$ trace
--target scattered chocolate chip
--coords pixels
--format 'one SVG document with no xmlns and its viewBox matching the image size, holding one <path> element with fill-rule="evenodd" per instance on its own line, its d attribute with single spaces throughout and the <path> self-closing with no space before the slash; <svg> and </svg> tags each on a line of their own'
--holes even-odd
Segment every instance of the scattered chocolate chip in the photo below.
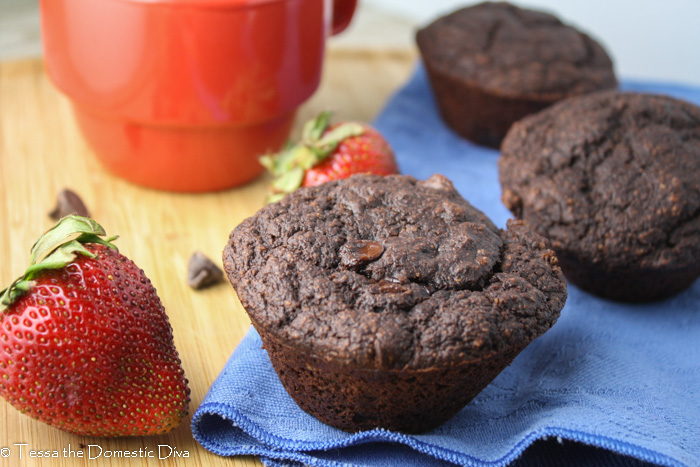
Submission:
<svg viewBox="0 0 700 467">
<path fill-rule="evenodd" d="M 54 208 L 48 215 L 53 219 L 58 220 L 68 215 L 75 214 L 86 217 L 89 217 L 89 213 L 82 199 L 73 191 L 67 188 L 64 188 L 58 193 L 56 206 Z"/>
<path fill-rule="evenodd" d="M 343 245 L 340 250 L 341 265 L 349 269 L 356 269 L 366 264 L 379 258 L 385 249 L 382 244 L 376 241 L 352 239 Z"/>
<path fill-rule="evenodd" d="M 189 261 L 187 281 L 189 286 L 195 289 L 201 289 L 217 283 L 223 281 L 223 271 L 210 259 L 201 252 L 197 251 L 192 254 Z"/>
</svg>

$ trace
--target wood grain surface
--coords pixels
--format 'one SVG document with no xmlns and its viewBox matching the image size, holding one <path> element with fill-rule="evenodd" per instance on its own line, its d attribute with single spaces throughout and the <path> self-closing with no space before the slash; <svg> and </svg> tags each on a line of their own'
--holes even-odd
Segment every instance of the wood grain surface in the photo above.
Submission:
<svg viewBox="0 0 700 467">
<path fill-rule="evenodd" d="M 108 234 L 119 234 L 118 248 L 144 270 L 156 287 L 170 318 L 176 342 L 192 391 L 191 415 L 173 432 L 162 436 L 141 438 L 97 439 L 68 434 L 24 416 L 0 399 L 0 446 L 11 449 L 10 457 L 0 457 L 0 466 L 29 465 L 49 466 L 98 465 L 140 466 L 145 465 L 221 465 L 244 466 L 261 465 L 257 459 L 240 457 L 224 459 L 205 450 L 192 438 L 189 421 L 208 389 L 249 327 L 249 321 L 230 285 L 226 283 L 201 291 L 191 290 L 186 283 L 187 262 L 193 252 L 198 249 L 220 263 L 222 250 L 232 229 L 262 206 L 268 179 L 264 177 L 246 186 L 224 192 L 192 195 L 167 193 L 139 187 L 117 178 L 104 170 L 78 133 L 68 102 L 50 83 L 39 60 L 0 63 L 0 253 L 0 289 L 7 285 L 27 267 L 30 245 L 53 223 L 47 214 L 54 204 L 56 195 L 61 188 L 70 187 L 81 195 L 94 218 L 104 226 Z M 328 54 L 320 90 L 299 110 L 296 133 L 301 123 L 322 109 L 333 110 L 337 119 L 355 119 L 371 121 L 389 97 L 410 75 L 415 57 L 414 52 L 379 52 L 339 50 Z M 99 445 L 104 451 L 130 451 L 167 445 L 189 454 L 189 458 L 148 459 L 100 458 L 93 460 L 63 457 L 63 448 L 78 449 L 79 445 Z M 29 450 L 61 450 L 59 459 L 29 459 Z"/>
</svg>

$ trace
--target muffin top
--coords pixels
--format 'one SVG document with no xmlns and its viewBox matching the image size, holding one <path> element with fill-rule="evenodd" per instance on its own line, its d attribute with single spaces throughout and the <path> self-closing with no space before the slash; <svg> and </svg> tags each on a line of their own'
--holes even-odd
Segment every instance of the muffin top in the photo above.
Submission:
<svg viewBox="0 0 700 467">
<path fill-rule="evenodd" d="M 616 87 L 617 83 L 610 58 L 602 47 L 588 36 L 565 24 L 550 14 L 516 7 L 507 3 L 484 3 L 461 9 L 439 19 L 417 32 L 417 42 L 423 57 L 434 68 L 441 72 L 501 95 L 527 95 L 532 98 L 557 99 L 567 96 Z"/>
<path fill-rule="evenodd" d="M 444 176 L 435 175 L 422 182 L 408 176 L 357 175 L 350 178 L 298 190 L 246 219 L 231 234 L 223 255 L 225 270 L 255 327 L 273 335 L 288 345 L 362 368 L 415 368 L 444 367 L 490 356 L 495 353 L 523 347 L 555 323 L 566 298 L 566 285 L 553 253 L 546 248 L 545 242 L 521 221 L 510 221 L 507 232 L 497 228 L 486 216 L 463 199 Z"/>
<path fill-rule="evenodd" d="M 633 267 L 656 269 L 684 267 L 700 261 L 700 107 L 664 96 L 606 91 L 568 99 L 516 123 L 505 137 L 499 162 L 504 204 L 518 217 L 524 219 L 537 231 L 551 240 L 552 247 L 560 254 L 573 256 L 588 264 L 602 263 L 611 269 Z"/>
</svg>

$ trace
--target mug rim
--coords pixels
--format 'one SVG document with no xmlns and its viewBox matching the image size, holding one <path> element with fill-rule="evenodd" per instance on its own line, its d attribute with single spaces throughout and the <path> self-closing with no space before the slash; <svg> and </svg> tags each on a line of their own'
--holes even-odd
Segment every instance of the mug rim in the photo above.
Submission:
<svg viewBox="0 0 700 467">
<path fill-rule="evenodd" d="M 129 4 L 141 4 L 149 6 L 178 7 L 213 8 L 241 8 L 254 7 L 267 4 L 279 3 L 285 1 L 303 1 L 301 0 L 108 0 Z"/>
</svg>

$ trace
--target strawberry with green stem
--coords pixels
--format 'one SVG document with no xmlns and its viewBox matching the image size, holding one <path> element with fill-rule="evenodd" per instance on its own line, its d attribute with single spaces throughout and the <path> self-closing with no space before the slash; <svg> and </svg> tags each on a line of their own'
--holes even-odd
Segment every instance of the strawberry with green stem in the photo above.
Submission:
<svg viewBox="0 0 700 467">
<path fill-rule="evenodd" d="M 25 274 L 0 293 L 0 395 L 21 412 L 48 424 L 76 434 L 95 436 L 122 436 L 164 433 L 176 427 L 188 411 L 189 391 L 167 316 L 154 287 L 141 269 L 120 253 L 112 243 L 117 237 L 105 238 L 105 230 L 91 218 L 69 216 L 62 219 L 32 246 L 30 265 Z"/>
<path fill-rule="evenodd" d="M 357 173 L 371 173 L 379 175 L 386 175 L 398 173 L 398 169 L 392 149 L 381 134 L 367 124 L 355 122 L 347 122 L 336 124 L 330 124 L 330 112 L 322 112 L 318 117 L 306 123 L 303 128 L 301 142 L 296 145 L 289 145 L 279 154 L 266 155 L 260 158 L 260 162 L 275 178 L 271 186 L 271 193 L 268 197 L 268 202 L 275 202 L 287 194 L 302 186 L 313 186 L 332 180 L 345 178 Z"/>
</svg>

